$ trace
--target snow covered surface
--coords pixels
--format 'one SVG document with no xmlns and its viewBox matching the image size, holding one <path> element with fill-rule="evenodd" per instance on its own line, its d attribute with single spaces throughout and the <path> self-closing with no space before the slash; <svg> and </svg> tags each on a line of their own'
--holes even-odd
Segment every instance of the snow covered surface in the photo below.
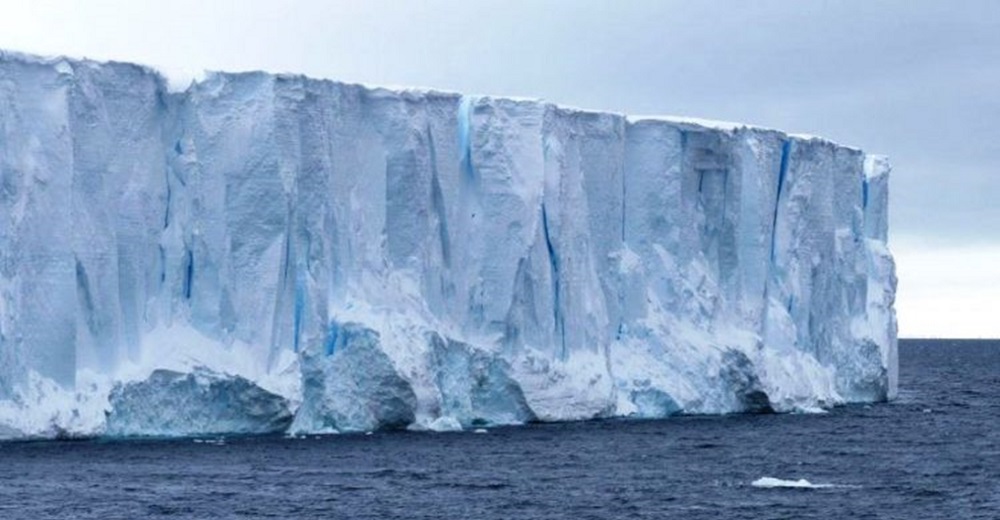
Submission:
<svg viewBox="0 0 1000 520">
<path fill-rule="evenodd" d="M 466 96 L 434 91 L 373 88 L 289 75 L 211 73 L 182 91 L 171 90 L 162 76 L 143 66 L 0 53 L 0 436 L 132 434 L 137 424 L 110 427 L 105 418 L 120 416 L 111 390 L 167 369 L 196 378 L 201 366 L 228 388 L 240 381 L 288 400 L 294 432 L 370 431 L 377 428 L 470 429 L 486 425 L 617 416 L 658 417 L 676 414 L 818 410 L 846 402 L 892 398 L 896 383 L 895 269 L 887 244 L 887 161 L 829 141 L 748 126 L 674 118 L 641 118 L 564 108 L 537 100 Z M 146 398 L 173 415 L 196 414 L 181 393 L 158 399 Z"/>
</svg>

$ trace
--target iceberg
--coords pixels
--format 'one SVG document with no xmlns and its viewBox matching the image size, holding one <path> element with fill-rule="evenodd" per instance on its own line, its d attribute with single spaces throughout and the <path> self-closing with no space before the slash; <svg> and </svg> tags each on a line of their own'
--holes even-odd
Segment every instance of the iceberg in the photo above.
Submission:
<svg viewBox="0 0 1000 520">
<path fill-rule="evenodd" d="M 895 268 L 887 243 L 888 160 L 822 139 L 751 126 L 667 117 L 637 117 L 568 108 L 537 100 L 368 87 L 287 74 L 213 72 L 182 91 L 172 91 L 158 72 L 135 64 L 0 54 L 0 425 L 5 436 L 67 431 L 109 435 L 249 431 L 284 424 L 275 396 L 287 400 L 291 432 L 347 432 L 400 427 L 462 429 L 537 421 L 805 410 L 891 399 L 897 384 Z M 207 387 L 224 386 L 219 400 L 241 395 L 237 418 L 210 425 L 210 404 L 193 395 Z M 157 410 L 181 426 L 169 428 L 139 414 Z M 268 414 L 249 413 L 259 397 L 268 403 Z"/>
</svg>

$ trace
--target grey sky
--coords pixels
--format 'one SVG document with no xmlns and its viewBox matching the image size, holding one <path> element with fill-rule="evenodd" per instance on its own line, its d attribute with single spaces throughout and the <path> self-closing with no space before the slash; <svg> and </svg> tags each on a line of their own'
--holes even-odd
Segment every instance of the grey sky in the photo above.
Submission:
<svg viewBox="0 0 1000 520">
<path fill-rule="evenodd" d="M 240 1 L 174 0 L 170 2 L 35 0 L 24 7 L 5 5 L 0 22 L 0 49 L 142 62 L 179 77 L 202 69 L 287 71 L 364 83 L 429 86 L 466 92 L 541 97 L 564 104 L 636 114 L 673 114 L 749 122 L 796 132 L 815 134 L 891 156 L 895 169 L 891 187 L 891 240 L 900 263 L 900 308 L 902 334 L 950 336 L 1000 336 L 1000 323 L 982 313 L 1000 293 L 1000 204 L 993 203 L 1000 186 L 1000 1 L 698 1 L 474 0 Z"/>
</svg>

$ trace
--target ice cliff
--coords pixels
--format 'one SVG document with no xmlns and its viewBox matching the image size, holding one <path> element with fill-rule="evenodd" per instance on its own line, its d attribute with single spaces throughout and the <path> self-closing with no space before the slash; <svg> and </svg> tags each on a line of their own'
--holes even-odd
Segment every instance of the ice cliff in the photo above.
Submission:
<svg viewBox="0 0 1000 520">
<path fill-rule="evenodd" d="M 825 140 L 747 126 L 665 118 L 643 118 L 565 108 L 540 101 L 373 88 L 290 75 L 214 73 L 182 92 L 170 92 L 160 74 L 141 66 L 0 54 L 0 433 L 4 436 L 109 433 L 172 435 L 273 430 L 276 425 L 303 432 L 488 425 L 617 416 L 658 417 L 674 414 L 805 410 L 892 397 L 896 383 L 895 273 L 887 242 L 887 161 Z M 172 422 L 157 429 L 151 406 Z"/>
</svg>

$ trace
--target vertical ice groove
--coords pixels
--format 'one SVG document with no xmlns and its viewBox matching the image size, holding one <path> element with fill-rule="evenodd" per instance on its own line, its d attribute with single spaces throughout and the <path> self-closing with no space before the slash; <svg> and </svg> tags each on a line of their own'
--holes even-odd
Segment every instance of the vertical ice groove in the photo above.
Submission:
<svg viewBox="0 0 1000 520">
<path fill-rule="evenodd" d="M 624 248 L 627 242 L 626 236 L 627 192 L 627 181 L 626 154 L 624 150 L 627 147 L 625 131 L 624 130 L 621 138 L 623 150 L 621 156 L 621 185 L 620 189 L 621 197 L 620 228 L 620 234 L 621 244 Z"/>
<path fill-rule="evenodd" d="M 164 214 L 163 219 L 163 229 L 165 230 L 169 227 L 171 206 L 172 192 L 169 182 L 168 178 L 165 185 L 166 191 L 166 201 Z"/>
<path fill-rule="evenodd" d="M 448 226 L 447 215 L 443 193 L 441 187 L 437 163 L 437 153 L 433 133 L 429 124 L 425 130 L 428 146 L 430 166 L 431 166 L 431 186 L 432 206 L 437 218 L 438 230 L 441 252 L 441 257 L 445 268 L 451 268 L 451 249 Z M 463 146 L 462 142 L 459 146 Z"/>
<path fill-rule="evenodd" d="M 475 181 L 475 172 L 473 163 L 472 146 L 472 121 L 473 109 L 476 99 L 471 96 L 462 96 L 459 104 L 458 121 L 458 126 L 459 150 L 461 154 L 461 159 L 462 170 L 468 182 Z"/>
<path fill-rule="evenodd" d="M 293 351 L 297 353 L 300 349 L 300 340 L 303 316 L 306 303 L 305 270 L 301 265 L 296 267 L 294 299 L 293 322 Z"/>
<path fill-rule="evenodd" d="M 294 335 L 298 317 L 297 313 L 296 274 L 293 239 L 293 220 L 289 218 L 284 237 L 284 246 L 281 261 L 281 269 L 274 309 L 274 317 L 272 333 L 272 357 L 283 348 L 287 348 L 286 342 L 288 310 L 292 310 L 293 330 Z M 293 336 L 292 341 L 293 350 L 297 351 L 298 346 Z M 290 296 L 292 301 L 288 302 Z M 292 308 L 288 309 L 290 303 Z"/>
<path fill-rule="evenodd" d="M 158 245 L 159 274 L 159 280 L 160 290 L 162 291 L 164 286 L 166 282 L 167 274 L 167 270 L 166 249 L 162 245 Z"/>
<path fill-rule="evenodd" d="M 335 353 L 336 345 L 339 335 L 339 325 L 335 322 L 331 321 L 328 325 L 327 335 L 324 346 L 324 352 L 326 356 L 331 356 Z"/>
<path fill-rule="evenodd" d="M 560 287 L 561 283 L 560 274 L 559 259 L 550 233 L 548 213 L 545 205 L 543 202 L 541 209 L 543 228 L 543 232 L 552 280 L 553 300 L 553 318 L 554 328 L 560 340 L 560 355 L 563 360 L 567 358 L 566 343 L 565 323 L 562 311 L 562 306 L 560 296 Z"/>
<path fill-rule="evenodd" d="M 724 219 L 727 214 L 727 210 L 729 202 L 729 173 L 730 173 L 728 169 L 723 169 L 723 177 L 721 181 L 723 189 L 722 198 L 722 210 L 721 208 L 722 219 Z"/>
<path fill-rule="evenodd" d="M 775 257 L 777 238 L 777 228 L 785 182 L 788 171 L 792 143 L 791 139 L 787 138 L 782 142 L 781 155 L 774 207 L 771 231 L 771 236 L 770 259 L 773 265 Z"/>
<path fill-rule="evenodd" d="M 194 258 L 192 250 L 190 248 L 186 250 L 185 260 L 183 286 L 183 292 L 185 300 L 190 300 L 192 296 L 192 290 L 194 278 Z"/>
<path fill-rule="evenodd" d="M 75 267 L 77 287 L 77 295 L 80 300 L 88 328 L 92 334 L 97 332 L 98 324 L 94 322 L 93 317 L 95 316 L 94 309 L 94 298 L 85 268 L 77 258 L 75 261 Z"/>
</svg>

